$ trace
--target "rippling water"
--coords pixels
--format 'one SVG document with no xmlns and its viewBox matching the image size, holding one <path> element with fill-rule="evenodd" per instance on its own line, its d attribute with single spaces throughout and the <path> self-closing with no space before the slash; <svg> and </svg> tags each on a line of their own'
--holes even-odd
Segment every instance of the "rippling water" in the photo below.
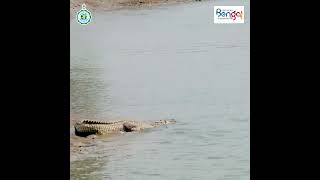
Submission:
<svg viewBox="0 0 320 180">
<path fill-rule="evenodd" d="M 141 133 L 129 133 L 108 137 L 100 137 L 91 140 L 75 137 L 71 128 L 71 137 L 74 141 L 82 143 L 82 147 L 71 150 L 71 179 L 172 179 L 176 180 L 199 179 L 232 179 L 237 180 L 250 179 L 249 125 L 250 117 L 250 86 L 249 2 L 229 1 L 211 1 L 136 10 L 124 10 L 94 14 L 92 23 L 87 26 L 81 26 L 71 21 L 71 91 L 71 114 L 79 118 L 102 119 L 114 119 L 121 118 L 141 120 L 157 120 L 163 118 L 176 118 L 177 124 Z M 213 24 L 213 4 L 245 5 L 246 24 L 229 25 Z"/>
</svg>

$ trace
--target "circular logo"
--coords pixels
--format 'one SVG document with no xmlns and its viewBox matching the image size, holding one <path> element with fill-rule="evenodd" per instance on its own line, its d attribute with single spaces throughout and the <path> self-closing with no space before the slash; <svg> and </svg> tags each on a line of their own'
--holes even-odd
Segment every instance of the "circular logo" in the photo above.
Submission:
<svg viewBox="0 0 320 180">
<path fill-rule="evenodd" d="M 82 25 L 88 25 L 86 24 L 90 23 L 92 17 L 91 14 L 86 8 L 85 3 L 84 5 L 83 3 L 82 8 L 77 14 L 77 19 L 79 24 L 80 23 Z"/>
</svg>

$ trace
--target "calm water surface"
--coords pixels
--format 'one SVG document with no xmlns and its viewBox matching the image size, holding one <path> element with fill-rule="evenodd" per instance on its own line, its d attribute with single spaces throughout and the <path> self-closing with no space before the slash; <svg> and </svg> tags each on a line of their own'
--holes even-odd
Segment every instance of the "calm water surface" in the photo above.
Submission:
<svg viewBox="0 0 320 180">
<path fill-rule="evenodd" d="M 71 179 L 109 179 L 122 180 L 160 179 L 187 180 L 191 179 L 244 180 L 250 179 L 249 123 L 250 119 L 250 86 L 249 1 L 209 1 L 136 10 L 124 10 L 94 14 L 92 23 L 87 26 L 81 26 L 71 21 L 71 80 L 71 114 L 79 118 L 106 119 L 128 118 L 139 120 L 157 120 L 163 118 L 176 118 L 177 124 L 141 133 L 130 133 L 109 137 L 103 137 L 87 142 L 85 147 L 78 151 L 71 151 Z M 245 5 L 245 24 L 230 25 L 222 24 L 213 24 L 213 7 L 215 5 Z M 74 130 L 70 128 L 71 140 L 85 141 L 74 136 Z"/>
</svg>

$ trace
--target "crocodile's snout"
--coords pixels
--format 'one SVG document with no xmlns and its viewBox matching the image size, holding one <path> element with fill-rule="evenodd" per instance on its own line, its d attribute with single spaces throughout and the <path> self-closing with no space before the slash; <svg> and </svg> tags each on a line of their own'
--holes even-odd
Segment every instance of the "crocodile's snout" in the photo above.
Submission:
<svg viewBox="0 0 320 180">
<path fill-rule="evenodd" d="M 167 119 L 163 120 L 160 120 L 160 123 L 163 124 L 172 124 L 176 123 L 176 120 L 174 119 Z"/>
</svg>

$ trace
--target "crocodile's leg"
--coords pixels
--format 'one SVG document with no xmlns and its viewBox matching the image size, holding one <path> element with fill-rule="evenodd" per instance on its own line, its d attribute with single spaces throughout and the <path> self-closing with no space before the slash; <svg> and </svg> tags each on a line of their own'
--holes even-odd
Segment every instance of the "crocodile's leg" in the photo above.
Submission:
<svg viewBox="0 0 320 180">
<path fill-rule="evenodd" d="M 125 132 L 138 131 L 142 129 L 133 123 L 127 122 L 126 121 L 123 125 L 123 128 Z"/>
</svg>

